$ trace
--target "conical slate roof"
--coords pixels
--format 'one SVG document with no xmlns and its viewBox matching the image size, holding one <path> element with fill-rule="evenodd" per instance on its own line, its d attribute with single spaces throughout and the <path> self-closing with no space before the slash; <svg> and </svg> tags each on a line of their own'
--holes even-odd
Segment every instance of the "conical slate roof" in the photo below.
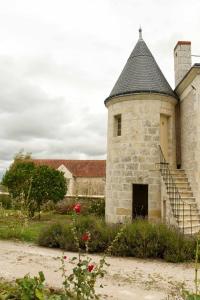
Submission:
<svg viewBox="0 0 200 300">
<path fill-rule="evenodd" d="M 141 29 L 139 29 L 140 37 L 126 64 L 119 77 L 109 96 L 106 100 L 107 101 L 115 96 L 137 93 L 147 92 L 148 93 L 157 93 L 166 94 L 171 96 L 176 97 L 172 89 L 163 74 L 146 44 L 142 38 Z"/>
</svg>

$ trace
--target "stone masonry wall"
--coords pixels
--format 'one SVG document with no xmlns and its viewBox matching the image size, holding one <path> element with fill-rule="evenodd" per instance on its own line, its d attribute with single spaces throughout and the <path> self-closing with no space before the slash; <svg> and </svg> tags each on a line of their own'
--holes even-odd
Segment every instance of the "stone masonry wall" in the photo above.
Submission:
<svg viewBox="0 0 200 300">
<path fill-rule="evenodd" d="M 105 178 L 101 177 L 92 177 L 94 178 L 88 177 L 77 177 L 76 179 L 75 177 L 74 188 L 74 195 L 96 196 L 104 196 L 105 194 Z"/>
<path fill-rule="evenodd" d="M 177 86 L 179 82 L 180 82 L 191 67 L 191 43 L 182 41 L 183 42 L 178 42 L 174 50 L 174 61 L 175 79 L 175 86 Z"/>
<path fill-rule="evenodd" d="M 148 206 L 149 210 L 148 215 L 149 219 L 161 219 L 161 200 L 160 171 L 156 166 L 160 161 L 159 145 L 160 143 L 160 114 L 165 114 L 169 116 L 169 152 L 170 164 L 176 166 L 175 119 L 175 107 L 176 101 L 174 98 L 155 94 L 144 94 L 142 95 L 134 95 L 114 98 L 107 104 L 108 110 L 108 131 L 107 154 L 106 187 L 106 221 L 112 223 L 123 222 L 127 219 L 132 220 L 132 184 L 148 184 L 148 197 L 149 201 Z M 113 119 L 116 114 L 121 114 L 122 122 L 122 136 L 114 136 Z"/>
<path fill-rule="evenodd" d="M 180 96 L 180 102 L 181 124 L 181 142 L 182 162 L 181 166 L 185 171 L 187 175 L 193 192 L 197 202 L 200 208 L 200 75 L 198 75 L 188 87 L 184 91 Z M 195 87 L 195 89 L 191 87 Z"/>
</svg>

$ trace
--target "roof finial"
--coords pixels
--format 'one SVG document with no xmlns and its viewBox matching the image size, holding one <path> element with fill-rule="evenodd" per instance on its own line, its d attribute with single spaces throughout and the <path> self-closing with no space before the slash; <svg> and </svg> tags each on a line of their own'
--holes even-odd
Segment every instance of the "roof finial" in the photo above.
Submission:
<svg viewBox="0 0 200 300">
<path fill-rule="evenodd" d="M 140 24 L 139 33 L 139 39 L 142 39 L 142 29 Z"/>
</svg>

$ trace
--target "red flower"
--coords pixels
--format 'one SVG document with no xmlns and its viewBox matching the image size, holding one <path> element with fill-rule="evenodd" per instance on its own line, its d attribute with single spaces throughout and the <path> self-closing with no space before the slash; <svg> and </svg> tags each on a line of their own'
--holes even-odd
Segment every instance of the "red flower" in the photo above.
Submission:
<svg viewBox="0 0 200 300">
<path fill-rule="evenodd" d="M 76 213 L 80 213 L 81 209 L 81 205 L 79 204 L 75 204 L 77 205 L 74 205 L 73 209 Z"/>
<path fill-rule="evenodd" d="M 67 259 L 67 256 L 63 256 L 63 259 Z"/>
<path fill-rule="evenodd" d="M 87 232 L 82 235 L 82 240 L 85 241 L 85 242 L 90 240 L 90 234 Z"/>
<path fill-rule="evenodd" d="M 94 264 L 92 264 L 88 265 L 88 268 L 87 268 L 89 272 L 93 272 L 92 271 L 94 268 Z"/>
</svg>

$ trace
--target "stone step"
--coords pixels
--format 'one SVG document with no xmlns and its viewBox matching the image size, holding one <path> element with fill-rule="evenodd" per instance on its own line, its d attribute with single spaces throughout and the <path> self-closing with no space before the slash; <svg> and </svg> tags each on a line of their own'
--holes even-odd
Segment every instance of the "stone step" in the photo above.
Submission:
<svg viewBox="0 0 200 300">
<path fill-rule="evenodd" d="M 175 178 L 187 178 L 186 174 L 185 173 L 181 173 L 173 174 L 171 172 L 172 177 Z"/>
<path fill-rule="evenodd" d="M 200 230 L 200 216 L 199 211 L 197 207 L 196 200 L 191 189 L 190 184 L 188 181 L 187 175 L 183 169 L 170 169 L 170 173 L 171 177 L 170 176 L 162 175 L 164 181 L 166 186 L 168 195 L 170 200 L 171 207 L 174 215 L 177 221 L 178 227 L 182 232 L 184 228 L 184 234 L 197 234 Z"/>
<path fill-rule="evenodd" d="M 194 198 L 193 195 L 192 191 L 180 191 L 179 189 L 179 193 L 181 197 L 182 198 L 189 197 Z"/>
<path fill-rule="evenodd" d="M 193 218 L 191 219 L 199 218 L 200 221 L 200 217 L 199 214 L 197 210 L 189 211 L 191 210 L 184 210 L 184 213 L 183 210 L 179 210 L 181 211 L 176 211 L 174 212 L 176 216 L 177 219 L 181 218 L 179 219 L 183 218 L 183 214 L 184 216 L 184 218 L 188 219 Z"/>
<path fill-rule="evenodd" d="M 177 221 L 179 225 L 183 224 L 184 223 L 186 225 L 192 225 L 190 224 L 195 225 L 199 224 L 200 226 L 200 221 L 198 217 L 194 218 L 184 218 L 184 221 L 183 218 L 178 219 Z"/>
<path fill-rule="evenodd" d="M 182 200 L 186 205 L 186 203 L 189 204 L 189 203 L 194 204 L 195 203 L 196 205 L 196 201 L 195 197 L 188 196 L 184 196 L 180 198 L 182 199 Z"/>
<path fill-rule="evenodd" d="M 191 229 L 191 226 L 184 226 L 184 234 L 197 234 L 200 230 L 200 224 L 196 225 L 193 225 Z M 179 228 L 183 233 L 183 225 L 181 226 L 180 224 Z"/>
<path fill-rule="evenodd" d="M 198 213 L 197 207 L 196 204 L 192 205 L 186 204 L 185 203 L 183 207 L 183 204 L 178 204 L 180 205 L 172 203 L 171 204 L 172 208 L 175 214 L 176 213 L 178 214 L 179 211 L 184 211 L 182 210 L 190 212 L 190 210 L 192 211 L 196 211 Z"/>
<path fill-rule="evenodd" d="M 176 183 L 176 187 L 179 189 L 180 188 L 190 188 L 190 186 L 189 182 L 178 182 L 180 183 Z"/>
<path fill-rule="evenodd" d="M 174 180 L 173 180 L 175 184 L 184 183 L 188 183 L 188 181 L 187 177 L 177 177 L 179 178 L 174 178 Z"/>
<path fill-rule="evenodd" d="M 174 197 L 172 196 L 177 192 L 178 192 L 182 199 L 183 198 L 194 198 L 193 195 L 192 191 L 186 191 L 188 190 L 184 191 L 180 191 L 179 188 L 176 192 L 176 190 L 173 191 L 172 189 L 170 189 L 167 191 L 170 197 Z"/>
<path fill-rule="evenodd" d="M 172 204 L 176 205 L 180 204 L 181 205 L 186 204 L 184 205 L 189 204 L 193 205 L 196 204 L 195 197 L 181 197 L 180 201 L 178 198 L 172 197 L 174 196 L 170 194 L 169 197 Z"/>
<path fill-rule="evenodd" d="M 167 188 L 168 190 L 172 190 L 173 192 L 174 188 L 176 188 L 180 191 L 192 191 L 190 186 L 189 184 L 185 184 L 181 183 L 181 184 L 178 185 L 180 186 L 173 184 L 168 184 Z"/>
<path fill-rule="evenodd" d="M 183 169 L 171 169 L 170 167 L 170 172 L 175 174 L 178 173 L 184 173 L 185 175 L 185 170 Z"/>
<path fill-rule="evenodd" d="M 188 187 L 177 187 L 177 188 L 180 194 L 182 191 L 183 193 L 186 192 L 191 192 L 193 194 L 191 189 L 190 186 Z M 169 189 L 170 189 L 170 188 L 169 187 Z"/>
</svg>

